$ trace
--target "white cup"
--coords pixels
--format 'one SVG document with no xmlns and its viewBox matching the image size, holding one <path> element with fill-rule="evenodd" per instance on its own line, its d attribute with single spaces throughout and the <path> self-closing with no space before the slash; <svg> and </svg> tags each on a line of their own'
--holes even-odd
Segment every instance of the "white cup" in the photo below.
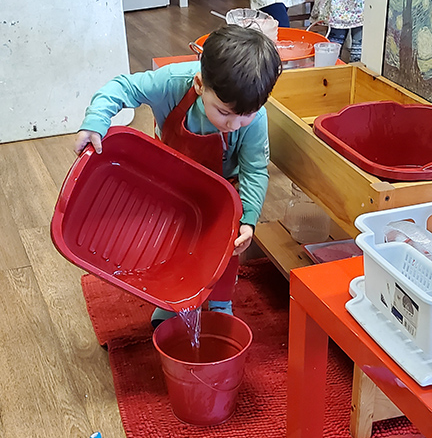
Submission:
<svg viewBox="0 0 432 438">
<path fill-rule="evenodd" d="M 327 42 L 322 42 L 314 44 L 315 55 L 314 56 L 314 63 L 315 67 L 324 67 L 331 66 L 335 65 L 340 54 L 341 46 L 339 43 Z"/>
</svg>

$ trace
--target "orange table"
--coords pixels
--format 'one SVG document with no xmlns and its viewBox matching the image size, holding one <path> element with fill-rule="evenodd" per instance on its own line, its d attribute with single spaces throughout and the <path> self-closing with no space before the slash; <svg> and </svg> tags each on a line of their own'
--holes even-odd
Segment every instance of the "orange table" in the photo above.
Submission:
<svg viewBox="0 0 432 438">
<path fill-rule="evenodd" d="M 152 58 L 152 69 L 155 70 L 158 68 L 171 63 L 185 62 L 194 61 L 198 60 L 199 58 L 196 54 L 193 54 L 189 55 L 172 56 L 166 57 L 160 57 Z M 345 64 L 342 60 L 338 59 L 336 63 L 336 65 L 343 65 Z"/>
<path fill-rule="evenodd" d="M 198 56 L 193 54 L 189 55 L 174 56 L 164 57 L 160 57 L 152 58 L 152 69 L 155 70 L 158 68 L 168 64 L 174 63 L 187 62 L 194 61 L 198 60 Z"/>
<path fill-rule="evenodd" d="M 349 284 L 352 279 L 363 274 L 363 257 L 357 257 L 338 261 L 291 270 L 290 295 L 288 378 L 287 432 L 288 438 L 322 438 L 324 421 L 326 373 L 328 338 L 332 338 L 347 355 L 352 359 L 427 438 L 432 438 L 432 387 L 422 388 L 396 364 L 362 328 L 345 309 L 345 303 L 351 298 L 349 294 Z"/>
</svg>

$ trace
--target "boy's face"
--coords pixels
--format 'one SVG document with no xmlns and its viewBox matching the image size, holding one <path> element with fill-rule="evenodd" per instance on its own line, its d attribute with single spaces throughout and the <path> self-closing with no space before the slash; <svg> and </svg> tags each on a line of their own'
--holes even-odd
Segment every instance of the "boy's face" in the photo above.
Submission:
<svg viewBox="0 0 432 438">
<path fill-rule="evenodd" d="M 230 106 L 219 99 L 213 90 L 205 87 L 202 83 L 201 74 L 197 73 L 194 79 L 194 86 L 197 94 L 201 96 L 207 117 L 212 124 L 221 132 L 230 132 L 235 131 L 250 124 L 253 120 L 257 112 L 245 115 L 241 115 L 234 113 Z"/>
</svg>

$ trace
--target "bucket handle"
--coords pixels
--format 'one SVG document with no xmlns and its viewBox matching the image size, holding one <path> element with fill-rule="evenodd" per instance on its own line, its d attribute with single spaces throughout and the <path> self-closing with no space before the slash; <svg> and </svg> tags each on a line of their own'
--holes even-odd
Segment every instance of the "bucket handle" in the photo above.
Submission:
<svg viewBox="0 0 432 438">
<path fill-rule="evenodd" d="M 223 392 L 230 392 L 236 390 L 238 390 L 242 383 L 242 380 L 244 379 L 241 379 L 239 384 L 235 387 L 230 389 L 220 389 L 208 383 L 203 380 L 195 373 L 194 369 L 190 369 L 190 373 L 201 383 L 208 387 L 208 388 L 212 389 L 216 391 Z"/>
<path fill-rule="evenodd" d="M 321 20 L 314 22 L 309 25 L 306 29 L 306 31 L 310 31 L 311 28 L 319 24 L 327 26 L 327 31 L 325 35 L 325 36 L 327 39 L 330 33 L 331 29 L 331 28 L 328 23 L 322 20 Z"/>
</svg>

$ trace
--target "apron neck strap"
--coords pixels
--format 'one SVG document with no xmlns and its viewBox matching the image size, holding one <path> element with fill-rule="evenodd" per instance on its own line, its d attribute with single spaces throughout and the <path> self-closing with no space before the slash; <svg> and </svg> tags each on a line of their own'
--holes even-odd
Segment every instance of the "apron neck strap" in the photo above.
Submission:
<svg viewBox="0 0 432 438">
<path fill-rule="evenodd" d="M 177 106 L 182 112 L 186 113 L 196 100 L 198 96 L 196 92 L 194 87 L 192 86 L 187 92 Z"/>
<path fill-rule="evenodd" d="M 187 92 L 177 106 L 178 109 L 186 114 L 186 113 L 196 100 L 198 97 L 198 95 L 195 90 L 194 86 L 192 86 Z M 223 145 L 223 149 L 226 150 L 228 149 L 228 134 L 229 133 L 225 132 L 224 133 L 220 132 L 221 137 Z"/>
</svg>

